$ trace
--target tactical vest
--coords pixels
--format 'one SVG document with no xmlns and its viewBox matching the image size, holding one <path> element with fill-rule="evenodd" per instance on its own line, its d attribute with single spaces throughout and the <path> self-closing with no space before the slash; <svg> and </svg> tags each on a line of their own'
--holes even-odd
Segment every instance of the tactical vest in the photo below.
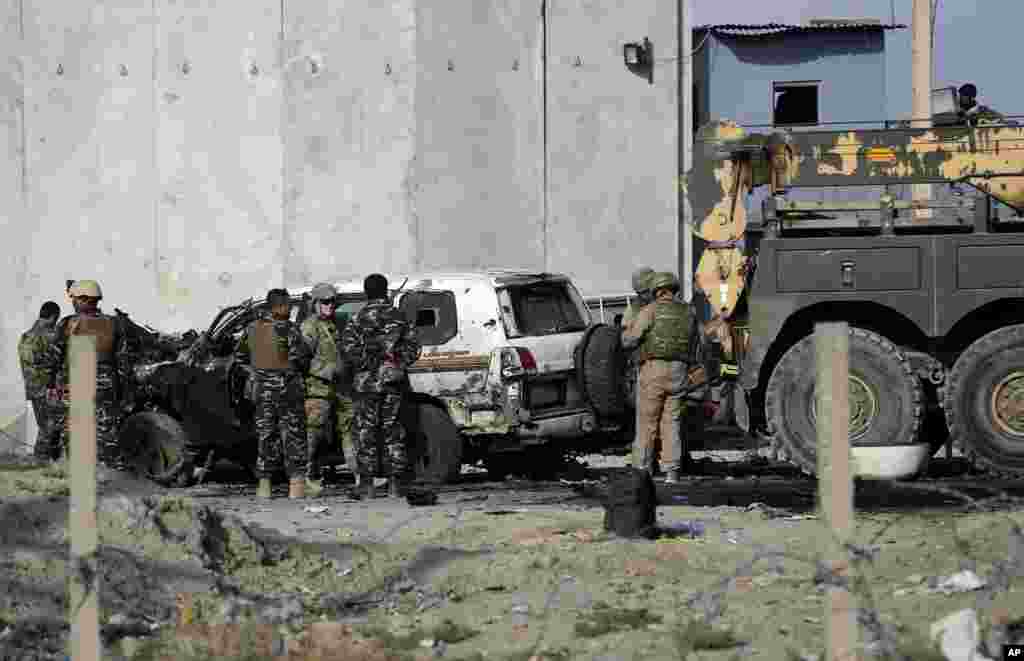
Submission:
<svg viewBox="0 0 1024 661">
<path fill-rule="evenodd" d="M 252 357 L 252 366 L 256 369 L 282 370 L 289 369 L 290 365 L 287 346 L 282 346 L 280 342 L 276 341 L 273 321 L 267 320 L 257 320 L 248 329 L 248 341 Z"/>
<path fill-rule="evenodd" d="M 641 345 L 641 360 L 655 359 L 673 361 L 686 361 L 689 355 L 690 310 L 688 305 L 674 301 L 659 301 L 654 304 L 654 320 Z"/>
<path fill-rule="evenodd" d="M 333 382 L 335 378 L 339 361 L 339 351 L 335 328 L 335 323 L 331 320 L 324 320 L 317 318 L 310 322 L 312 332 L 317 338 L 317 349 L 311 360 L 309 371 L 311 375 L 329 382 Z"/>
<path fill-rule="evenodd" d="M 96 338 L 96 346 L 97 360 L 101 362 L 109 361 L 113 358 L 115 339 L 115 321 L 113 317 L 102 315 L 93 316 L 85 315 L 80 315 L 72 318 L 66 326 L 66 334 L 68 338 L 72 336 L 92 336 Z"/>
</svg>

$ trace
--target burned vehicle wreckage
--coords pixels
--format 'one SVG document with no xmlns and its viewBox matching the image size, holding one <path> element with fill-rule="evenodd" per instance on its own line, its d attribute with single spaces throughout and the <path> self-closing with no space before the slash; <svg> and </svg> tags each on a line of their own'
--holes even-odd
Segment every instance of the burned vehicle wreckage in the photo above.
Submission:
<svg viewBox="0 0 1024 661">
<path fill-rule="evenodd" d="M 513 473 L 537 478 L 553 476 L 568 453 L 586 453 L 631 445 L 633 424 L 631 371 L 619 342 L 619 329 L 594 322 L 582 297 L 566 275 L 501 270 L 466 273 L 431 273 L 389 277 L 390 281 L 404 284 L 392 292 L 395 304 L 415 326 L 423 348 L 420 358 L 409 370 L 409 385 L 400 416 L 407 433 L 417 481 L 443 483 L 457 479 L 463 464 L 483 463 L 493 479 Z M 265 302 L 251 299 L 220 310 L 208 328 L 177 357 L 143 364 L 136 371 L 137 390 L 120 436 L 138 471 L 161 483 L 185 486 L 222 459 L 252 470 L 256 460 L 255 410 L 247 395 L 248 368 L 235 362 L 233 352 L 244 327 L 264 311 Z M 340 331 L 365 303 L 361 280 L 338 282 L 336 321 Z M 327 470 L 345 465 L 340 429 L 334 431 L 335 442 L 320 452 L 319 463 Z M 312 310 L 307 290 L 293 291 L 291 318 L 300 324 Z M 194 471 L 182 459 L 190 447 Z"/>
<path fill-rule="evenodd" d="M 256 462 L 257 441 L 254 422 L 255 408 L 246 387 L 251 383 L 249 367 L 238 363 L 233 356 L 236 345 L 246 326 L 265 311 L 265 301 L 250 299 L 239 304 L 223 308 L 215 317 L 209 327 L 174 358 L 140 363 L 135 371 L 135 383 L 130 405 L 120 430 L 121 442 L 137 471 L 162 484 L 184 486 L 202 478 L 217 461 L 226 460 L 252 473 Z M 448 417 L 421 410 L 427 405 L 417 393 L 409 392 L 403 404 L 401 418 L 417 450 L 429 445 L 450 444 L 459 433 Z M 346 464 L 340 441 L 342 430 L 335 430 L 337 442 L 321 450 L 319 461 L 326 468 Z M 293 296 L 291 300 L 291 318 L 300 324 L 311 309 L 308 294 Z M 439 480 L 422 451 L 415 454 L 417 478 L 428 481 Z M 185 461 L 187 449 L 194 457 L 194 466 Z"/>
</svg>

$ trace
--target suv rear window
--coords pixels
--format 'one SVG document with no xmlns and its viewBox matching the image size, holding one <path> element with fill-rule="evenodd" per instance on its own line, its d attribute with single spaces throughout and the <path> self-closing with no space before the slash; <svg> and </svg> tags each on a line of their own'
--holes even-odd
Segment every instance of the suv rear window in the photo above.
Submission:
<svg viewBox="0 0 1024 661">
<path fill-rule="evenodd" d="M 403 295 L 399 303 L 399 308 L 415 328 L 420 344 L 431 346 L 442 345 L 455 337 L 458 331 L 458 318 L 455 297 L 451 291 L 409 291 Z"/>
<path fill-rule="evenodd" d="M 502 297 L 503 312 L 509 312 L 503 308 L 510 306 L 515 328 L 506 328 L 510 337 L 548 335 L 583 330 L 587 327 L 588 322 L 580 308 L 581 303 L 570 289 L 567 282 L 541 282 L 509 287 L 505 290 L 506 296 Z"/>
</svg>

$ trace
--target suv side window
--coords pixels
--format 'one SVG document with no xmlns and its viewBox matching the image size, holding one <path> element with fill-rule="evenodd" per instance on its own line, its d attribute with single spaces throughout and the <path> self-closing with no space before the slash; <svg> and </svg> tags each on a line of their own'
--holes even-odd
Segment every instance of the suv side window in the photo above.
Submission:
<svg viewBox="0 0 1024 661">
<path fill-rule="evenodd" d="M 430 292 L 426 291 L 409 291 L 403 295 L 399 303 L 399 309 L 416 329 L 419 342 L 423 345 L 433 346 L 445 344 L 458 334 L 458 319 L 455 296 L 451 291 Z"/>
<path fill-rule="evenodd" d="M 569 291 L 566 282 L 556 281 L 554 282 L 539 282 L 510 287 L 506 290 L 514 315 L 517 334 L 509 329 L 512 333 L 524 336 L 532 336 L 547 335 L 586 329 L 587 322 Z"/>
</svg>

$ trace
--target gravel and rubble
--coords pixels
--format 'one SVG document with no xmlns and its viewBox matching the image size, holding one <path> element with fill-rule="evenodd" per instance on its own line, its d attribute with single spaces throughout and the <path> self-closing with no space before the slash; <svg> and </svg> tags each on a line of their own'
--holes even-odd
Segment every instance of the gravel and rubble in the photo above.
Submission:
<svg viewBox="0 0 1024 661">
<path fill-rule="evenodd" d="M 153 647 L 190 639 L 191 651 L 165 652 L 165 658 L 193 658 L 195 640 L 216 640 L 223 659 L 240 649 L 240 632 L 260 621 L 265 654 L 322 651 L 322 658 L 409 659 L 731 658 L 780 659 L 821 650 L 825 583 L 817 579 L 816 551 L 825 543 L 825 531 L 804 497 L 815 489 L 811 480 L 756 470 L 695 476 L 671 491 L 659 486 L 658 526 L 672 533 L 653 541 L 616 539 L 603 531 L 599 491 L 602 470 L 621 465 L 621 457 L 587 457 L 588 470 L 562 482 L 488 481 L 469 470 L 460 484 L 436 489 L 436 504 L 413 507 L 401 499 L 351 500 L 340 484 L 307 501 L 256 500 L 252 486 L 216 480 L 200 487 L 171 491 L 117 474 L 101 474 L 99 507 L 102 625 L 108 653 L 154 659 Z M 1009 505 L 971 514 L 950 505 L 940 493 L 923 507 L 914 495 L 903 508 L 895 497 L 872 495 L 857 517 L 864 550 L 863 576 L 872 601 L 861 605 L 863 640 L 876 653 L 896 649 L 903 639 L 930 640 L 932 624 L 963 609 L 976 609 L 980 641 L 1012 640 L 1024 605 L 1024 566 L 1019 566 L 1013 525 L 1024 526 L 1024 511 Z M 0 582 L 0 645 L 12 659 L 63 659 L 66 636 L 67 485 L 61 468 L 5 461 L 0 469 Z M 182 598 L 187 597 L 189 616 L 183 620 Z"/>
</svg>

